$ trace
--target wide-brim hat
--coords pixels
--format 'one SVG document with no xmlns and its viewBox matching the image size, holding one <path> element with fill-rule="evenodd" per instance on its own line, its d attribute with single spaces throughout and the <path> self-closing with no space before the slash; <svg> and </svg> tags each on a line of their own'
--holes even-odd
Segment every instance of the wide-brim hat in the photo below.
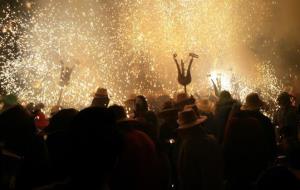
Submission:
<svg viewBox="0 0 300 190">
<path fill-rule="evenodd" d="M 178 129 L 179 130 L 189 129 L 193 127 L 195 127 L 203 123 L 207 120 L 207 116 L 200 116 L 198 117 L 195 112 L 192 108 L 188 108 L 184 110 L 183 111 L 178 113 L 178 118 L 177 122 L 179 126 Z"/>
<path fill-rule="evenodd" d="M 178 111 L 179 111 L 175 106 L 174 108 L 174 103 L 170 100 L 165 102 L 164 102 L 162 110 L 158 113 L 158 117 L 162 118 L 173 117 L 177 117 Z"/>
</svg>

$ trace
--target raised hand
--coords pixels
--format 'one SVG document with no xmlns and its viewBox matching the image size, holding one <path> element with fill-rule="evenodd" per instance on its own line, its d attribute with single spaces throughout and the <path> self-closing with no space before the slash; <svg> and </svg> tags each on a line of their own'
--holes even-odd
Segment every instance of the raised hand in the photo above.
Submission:
<svg viewBox="0 0 300 190">
<path fill-rule="evenodd" d="M 199 56 L 197 54 L 193 53 L 189 53 L 189 56 L 193 58 L 199 58 Z"/>
<path fill-rule="evenodd" d="M 173 56 L 174 61 L 177 57 L 177 54 L 175 52 L 173 55 Z"/>
<path fill-rule="evenodd" d="M 219 97 L 220 95 L 220 91 L 215 83 L 213 79 L 211 79 L 211 83 L 212 82 L 215 94 L 215 96 Z"/>
</svg>

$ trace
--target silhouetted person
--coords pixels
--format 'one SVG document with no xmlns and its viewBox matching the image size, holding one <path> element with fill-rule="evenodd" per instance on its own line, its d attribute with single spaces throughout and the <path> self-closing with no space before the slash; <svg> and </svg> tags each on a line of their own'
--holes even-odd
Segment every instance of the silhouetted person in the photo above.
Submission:
<svg viewBox="0 0 300 190">
<path fill-rule="evenodd" d="M 227 122 L 231 111 L 234 105 L 237 104 L 237 101 L 232 98 L 231 94 L 227 91 L 221 91 L 218 102 L 216 103 L 215 110 L 215 124 L 218 129 L 217 132 L 217 137 L 219 142 L 222 143 L 224 138 L 224 133 L 226 125 Z"/>
<path fill-rule="evenodd" d="M 180 67 L 178 62 L 176 58 L 177 56 L 176 52 L 174 55 L 173 53 L 173 58 L 175 63 L 176 63 L 178 74 L 178 83 L 183 86 L 184 86 L 185 93 L 187 93 L 186 88 L 186 86 L 190 84 L 192 80 L 191 73 L 191 68 L 193 61 L 194 57 L 197 58 L 198 58 L 198 55 L 194 54 L 195 53 L 190 53 L 189 55 L 191 58 L 188 67 L 187 71 L 185 71 L 184 64 L 183 60 L 181 60 L 181 67 Z"/>
<path fill-rule="evenodd" d="M 107 108 L 110 100 L 108 96 L 107 89 L 102 88 L 98 88 L 96 94 L 95 92 L 94 97 L 92 101 L 91 107 L 98 107 Z"/>
<path fill-rule="evenodd" d="M 291 97 L 287 92 L 283 92 L 278 96 L 277 101 L 279 108 L 276 113 L 274 117 L 274 121 L 275 125 L 278 125 L 280 130 L 280 135 L 284 138 L 290 141 L 291 140 L 297 140 L 298 138 L 298 115 L 297 110 L 293 105 L 292 107 Z"/>
<path fill-rule="evenodd" d="M 167 153 L 168 158 L 170 162 L 171 170 L 171 182 L 174 186 L 175 188 L 178 187 L 177 168 L 177 164 L 179 148 L 179 144 L 177 132 L 178 125 L 177 121 L 178 115 L 178 109 L 174 107 L 174 106 L 173 102 L 169 101 L 168 101 L 164 103 L 164 105 L 162 111 L 158 113 L 158 117 L 163 120 L 161 126 L 160 124 L 159 133 L 159 137 L 160 143 L 163 148 L 164 152 Z"/>
<path fill-rule="evenodd" d="M 246 102 L 245 104 L 241 109 L 247 114 L 252 117 L 257 119 L 260 123 L 261 126 L 263 127 L 265 139 L 266 139 L 267 147 L 265 151 L 266 161 L 268 161 L 271 165 L 274 160 L 276 156 L 277 148 L 276 146 L 275 129 L 270 119 L 261 112 L 261 108 L 265 107 L 265 102 L 263 102 L 257 93 L 250 93 L 246 98 Z"/>
<path fill-rule="evenodd" d="M 178 80 L 179 84 L 180 84 L 184 86 L 185 86 L 191 83 L 191 72 L 190 72 L 193 60 L 193 58 L 192 56 L 188 66 L 187 72 L 185 72 L 184 63 L 182 59 L 181 62 L 181 67 L 180 67 L 178 62 L 176 58 L 177 56 L 177 54 L 175 54 L 174 53 L 173 58 L 176 64 L 178 73 Z"/>
<path fill-rule="evenodd" d="M 163 121 L 161 125 L 160 124 L 159 138 L 162 143 L 169 143 L 169 140 L 172 139 L 176 139 L 177 137 L 177 133 L 176 129 L 178 128 L 177 120 L 178 116 L 178 109 L 176 109 L 171 101 L 169 101 L 165 103 L 161 112 L 160 111 L 158 115 Z"/>
<path fill-rule="evenodd" d="M 118 130 L 121 135 L 122 139 L 122 149 L 116 167 L 113 172 L 113 175 L 111 179 L 110 186 L 111 190 L 120 190 L 126 189 L 137 190 L 144 189 L 142 190 L 165 189 L 167 188 L 169 177 L 165 165 L 162 165 L 155 144 L 148 135 L 140 130 L 138 130 L 144 126 L 139 121 L 135 120 L 124 120 L 119 122 L 117 126 Z"/>
<path fill-rule="evenodd" d="M 206 121 L 203 125 L 207 132 L 212 135 L 217 139 L 219 130 L 215 123 L 214 118 L 214 116 L 212 110 L 212 106 L 211 101 L 207 99 L 205 99 L 197 101 L 197 106 L 199 110 L 199 115 L 202 115 L 207 116 L 207 120 Z"/>
<path fill-rule="evenodd" d="M 65 66 L 65 63 L 62 61 L 60 61 L 61 66 L 60 81 L 60 85 L 63 86 L 67 86 L 69 84 L 72 72 L 73 72 L 74 66 L 72 67 Z"/>
<path fill-rule="evenodd" d="M 53 181 L 62 181 L 66 179 L 66 178 L 70 176 L 70 162 L 71 158 L 70 153 L 71 155 L 70 149 L 72 148 L 71 143 L 71 135 L 70 137 L 71 124 L 76 115 L 78 111 L 74 109 L 63 109 L 56 113 L 50 120 L 50 124 L 45 130 L 47 136 L 46 141 L 50 163 L 51 169 L 51 177 Z"/>
<path fill-rule="evenodd" d="M 72 142 L 71 167 L 72 178 L 71 189 L 104 189 L 106 188 L 113 169 L 116 163 L 119 152 L 119 142 L 118 137 L 115 132 L 115 121 L 113 113 L 106 108 L 91 107 L 83 110 L 78 113 L 72 123 L 71 138 Z"/>
<path fill-rule="evenodd" d="M 46 154 L 46 150 L 43 141 L 36 136 L 36 131 L 33 118 L 27 110 L 21 106 L 17 105 L 3 112 L 0 116 L 0 141 L 4 149 L 14 153 L 16 155 L 21 158 L 21 163 L 18 167 L 16 171 L 12 171 L 11 177 L 15 178 L 14 185 L 17 189 L 31 189 L 38 186 L 48 183 L 46 174 L 48 170 L 48 166 Z"/>
<path fill-rule="evenodd" d="M 154 142 L 157 142 L 158 138 L 158 121 L 156 116 L 155 113 L 149 110 L 147 101 L 145 97 L 143 96 L 137 96 L 135 100 L 135 105 L 134 118 L 143 124 L 143 128 L 139 129 L 141 130 L 147 134 Z"/>
<path fill-rule="evenodd" d="M 227 129 L 226 127 L 224 142 L 225 164 L 225 171 L 228 189 L 252 189 L 254 184 L 261 172 L 270 166 L 273 162 L 276 152 L 276 147 L 274 133 L 274 129 L 269 118 L 265 117 L 260 111 L 260 109 L 263 105 L 262 101 L 256 93 L 251 93 L 246 98 L 246 104 L 242 107 L 242 111 L 235 114 L 229 119 Z"/>
<path fill-rule="evenodd" d="M 223 177 L 223 170 L 221 148 L 215 140 L 208 135 L 203 129 L 201 125 L 206 119 L 206 117 L 197 117 L 193 109 L 186 109 L 179 113 L 179 117 L 178 122 L 179 126 L 178 131 L 181 141 L 178 165 L 179 189 L 182 190 L 215 190 L 222 189 Z"/>
<path fill-rule="evenodd" d="M 287 153 L 287 165 L 281 165 L 273 167 L 268 170 L 262 175 L 258 181 L 257 185 L 257 189 L 260 190 L 268 190 L 266 189 L 279 190 L 285 189 L 294 190 L 299 190 L 300 188 L 300 146 L 299 142 L 294 142 L 289 145 L 289 147 Z"/>
<path fill-rule="evenodd" d="M 113 113 L 115 117 L 116 122 L 117 121 L 120 121 L 126 119 L 127 117 L 125 109 L 123 106 L 115 105 L 113 105 L 109 107 L 109 111 L 110 109 Z"/>
</svg>

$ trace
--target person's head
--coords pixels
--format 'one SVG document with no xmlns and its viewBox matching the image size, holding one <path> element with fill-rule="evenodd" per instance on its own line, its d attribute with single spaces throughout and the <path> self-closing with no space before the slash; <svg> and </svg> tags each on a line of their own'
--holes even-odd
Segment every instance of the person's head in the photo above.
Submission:
<svg viewBox="0 0 300 190">
<path fill-rule="evenodd" d="M 125 109 L 129 117 L 132 117 L 134 114 L 135 105 L 135 101 L 136 95 L 134 94 L 130 94 L 124 102 Z"/>
<path fill-rule="evenodd" d="M 145 97 L 141 95 L 140 95 L 136 97 L 135 100 L 135 113 L 138 114 L 142 114 L 148 111 L 148 105 L 147 101 Z"/>
<path fill-rule="evenodd" d="M 109 109 L 110 110 L 112 111 L 115 117 L 115 120 L 118 121 L 126 119 L 127 115 L 126 117 L 126 112 L 124 107 L 123 106 L 115 105 L 117 104 L 110 106 Z"/>
<path fill-rule="evenodd" d="M 259 111 L 261 109 L 264 104 L 264 103 L 261 99 L 257 93 L 251 93 L 247 95 L 245 105 L 241 108 L 245 110 L 255 111 Z"/>
<path fill-rule="evenodd" d="M 187 108 L 182 111 L 178 113 L 178 118 L 177 122 L 179 126 L 177 130 L 178 130 L 179 134 L 184 134 L 191 129 L 200 128 L 199 126 L 207 120 L 207 117 L 205 116 L 201 116 L 199 117 L 192 108 Z"/>
<path fill-rule="evenodd" d="M 47 132 L 50 133 L 58 131 L 62 131 L 67 129 L 70 127 L 71 123 L 75 117 L 77 115 L 78 111 L 74 109 L 62 109 L 55 113 L 50 119 L 50 123 L 48 127 L 46 129 Z"/>
<path fill-rule="evenodd" d="M 280 107 L 283 107 L 291 105 L 291 97 L 289 93 L 287 92 L 284 92 L 280 93 L 277 99 L 277 102 Z"/>
<path fill-rule="evenodd" d="M 231 96 L 230 92 L 229 92 L 225 90 L 224 90 L 220 92 L 219 101 L 227 101 L 232 100 L 232 96 Z"/>
<path fill-rule="evenodd" d="M 108 106 L 110 99 L 109 100 L 107 89 L 102 88 L 98 88 L 95 94 L 94 93 L 94 98 L 92 102 L 92 107 L 104 107 L 104 108 L 108 107 Z"/>
<path fill-rule="evenodd" d="M 71 132 L 72 152 L 71 156 L 73 159 L 71 160 L 74 169 L 72 172 L 72 177 L 76 180 L 81 180 L 77 183 L 81 183 L 85 184 L 89 182 L 89 183 L 94 184 L 99 182 L 100 183 L 106 180 L 108 176 L 111 172 L 116 162 L 117 155 L 119 150 L 117 146 L 117 138 L 114 131 L 116 123 L 115 124 L 114 116 L 112 112 L 106 108 L 94 107 L 89 107 L 79 112 L 75 117 L 72 123 Z M 97 175 L 93 174 L 97 173 Z"/>
<path fill-rule="evenodd" d="M 35 131 L 34 121 L 32 117 L 28 111 L 20 105 L 16 105 L 5 111 L 0 115 L 0 142 L 4 142 L 5 146 L 9 149 L 20 153 L 24 153 L 27 149 L 28 143 L 30 143 L 32 138 L 34 137 L 36 130 Z"/>
</svg>

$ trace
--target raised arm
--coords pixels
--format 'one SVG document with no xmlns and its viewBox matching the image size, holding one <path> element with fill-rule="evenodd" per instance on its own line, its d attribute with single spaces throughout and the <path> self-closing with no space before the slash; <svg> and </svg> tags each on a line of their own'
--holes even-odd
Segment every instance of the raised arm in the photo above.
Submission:
<svg viewBox="0 0 300 190">
<path fill-rule="evenodd" d="M 219 97 L 220 93 L 218 89 L 216 84 L 215 83 L 213 79 L 211 79 L 212 83 L 214 88 L 215 96 Z"/>
<path fill-rule="evenodd" d="M 190 71 L 193 61 L 193 57 L 191 57 L 188 68 L 187 72 L 191 72 Z"/>
<path fill-rule="evenodd" d="M 184 64 L 183 60 L 181 58 L 181 72 L 183 76 L 185 75 L 185 71 Z"/>
<path fill-rule="evenodd" d="M 178 75 L 181 75 L 181 72 L 179 64 L 176 58 L 177 56 L 177 55 L 175 52 L 173 55 L 173 59 L 176 64 L 178 73 Z"/>
</svg>

